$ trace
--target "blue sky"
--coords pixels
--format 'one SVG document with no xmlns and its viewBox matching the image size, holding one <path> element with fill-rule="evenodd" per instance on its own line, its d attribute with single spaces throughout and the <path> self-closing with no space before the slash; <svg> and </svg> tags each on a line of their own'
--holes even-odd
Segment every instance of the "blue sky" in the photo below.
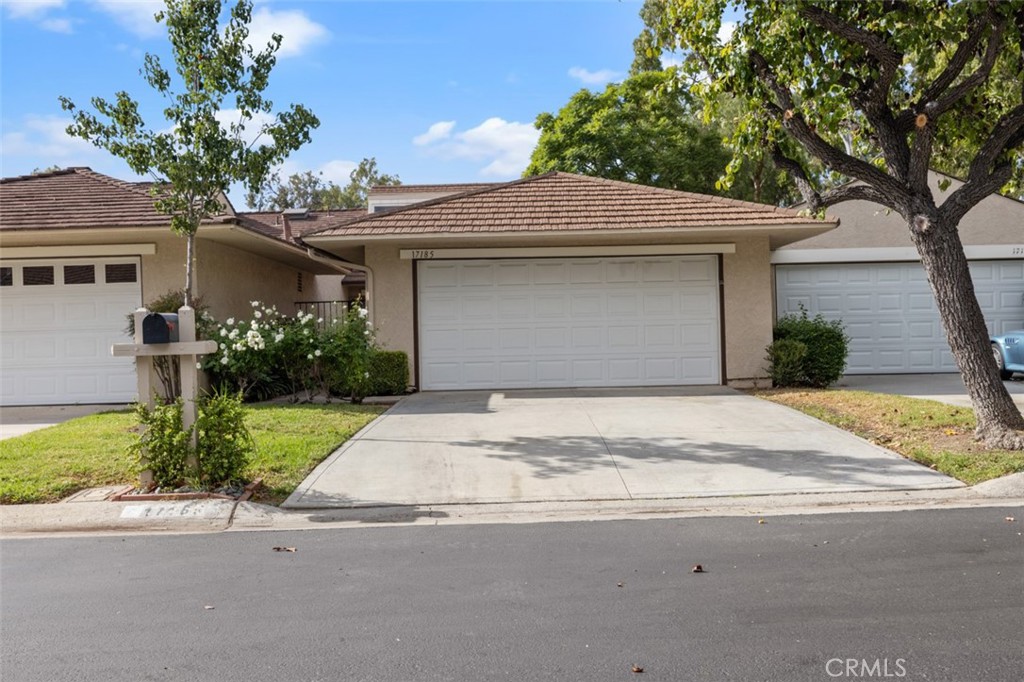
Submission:
<svg viewBox="0 0 1024 682">
<path fill-rule="evenodd" d="M 581 86 L 597 89 L 627 73 L 632 57 L 632 41 L 641 29 L 639 0 L 537 1 L 306 1 L 270 0 L 255 3 L 253 36 L 282 33 L 284 41 L 268 94 L 280 108 L 295 101 L 310 107 L 322 122 L 311 143 L 291 156 L 283 172 L 314 170 L 341 184 L 360 158 L 375 156 L 381 171 L 398 174 L 405 183 L 500 181 L 520 176 L 539 133 L 531 125 L 541 111 L 557 111 Z M 166 36 L 151 16 L 162 3 L 143 0 L 0 0 L 2 175 L 7 177 L 54 165 L 85 165 L 126 180 L 135 177 L 120 160 L 62 133 L 68 121 L 56 98 L 65 94 L 82 107 L 93 96 L 110 97 L 124 89 L 140 100 L 148 126 L 166 128 L 156 100 L 139 74 L 145 52 L 166 55 Z M 245 204 L 240 192 L 231 192 L 236 207 Z"/>
</svg>

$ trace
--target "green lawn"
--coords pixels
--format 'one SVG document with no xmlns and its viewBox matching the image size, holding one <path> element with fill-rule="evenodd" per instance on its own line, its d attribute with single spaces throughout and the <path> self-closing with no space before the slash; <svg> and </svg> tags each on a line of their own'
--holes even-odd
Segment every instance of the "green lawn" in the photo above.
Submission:
<svg viewBox="0 0 1024 682">
<path fill-rule="evenodd" d="M 1024 470 L 1024 452 L 989 449 L 972 438 L 976 423 L 973 410 L 932 401 L 893 395 L 847 390 L 781 390 L 754 392 L 759 397 L 786 405 L 850 432 L 968 484 L 973 484 Z"/>
<path fill-rule="evenodd" d="M 105 485 L 134 483 L 137 474 L 134 463 L 125 451 L 133 437 L 134 415 L 127 411 L 102 413 L 74 419 L 59 425 L 0 442 L 0 504 L 56 501 L 82 489 Z M 257 495 L 262 502 L 281 502 L 320 461 L 383 411 L 385 407 L 343 404 L 325 405 L 260 405 L 247 407 L 246 422 L 258 448 L 249 468 L 249 479 L 263 478 L 265 488 Z"/>
</svg>

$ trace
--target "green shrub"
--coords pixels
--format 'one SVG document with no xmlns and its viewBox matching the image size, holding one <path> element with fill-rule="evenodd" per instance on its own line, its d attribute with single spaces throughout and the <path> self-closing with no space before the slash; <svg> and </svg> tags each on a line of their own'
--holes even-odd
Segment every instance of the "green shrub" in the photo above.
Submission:
<svg viewBox="0 0 1024 682">
<path fill-rule="evenodd" d="M 136 404 L 135 412 L 143 429 L 139 437 L 129 447 L 129 453 L 137 458 L 140 469 L 151 469 L 156 485 L 163 487 L 176 487 L 186 483 L 208 489 L 239 480 L 254 448 L 252 439 L 244 423 L 244 412 L 241 395 L 215 393 L 197 399 L 197 420 L 192 429 L 184 430 L 182 422 L 183 403 L 180 398 L 171 403 L 158 405 L 151 410 L 144 404 Z M 190 469 L 187 461 L 194 456 L 198 464 L 198 469 Z M 191 437 L 194 430 L 197 434 L 197 447 L 193 449 Z"/>
<path fill-rule="evenodd" d="M 840 320 L 828 321 L 819 314 L 809 319 L 806 309 L 801 305 L 799 314 L 792 314 L 784 316 L 777 321 L 773 335 L 775 341 L 786 340 L 798 341 L 804 344 L 807 352 L 803 361 L 801 385 L 823 388 L 833 384 L 841 377 L 846 366 L 849 339 Z"/>
<path fill-rule="evenodd" d="M 215 487 L 222 484 L 240 481 L 254 448 L 254 442 L 244 422 L 245 414 L 241 395 L 216 392 L 198 399 L 196 427 L 198 447 L 199 482 L 205 487 Z"/>
<path fill-rule="evenodd" d="M 151 411 L 144 403 L 138 403 L 135 407 L 135 413 L 142 428 L 139 438 L 129 445 L 128 451 L 138 462 L 140 470 L 149 469 L 152 473 L 157 486 L 179 486 L 188 474 L 186 463 L 191 450 L 190 433 L 183 430 L 182 423 L 182 400 L 179 398 L 172 402 L 156 405 Z"/>
<path fill-rule="evenodd" d="M 804 371 L 804 365 L 808 351 L 807 347 L 803 342 L 793 339 L 781 339 L 773 342 L 767 349 L 768 353 L 766 359 L 769 363 L 769 374 L 775 386 L 786 387 L 802 385 L 805 380 Z"/>
<path fill-rule="evenodd" d="M 407 353 L 400 351 L 390 351 L 378 350 L 371 356 L 369 369 L 371 388 L 369 395 L 380 395 L 385 396 L 405 394 L 409 384 L 409 366 Z"/>
</svg>

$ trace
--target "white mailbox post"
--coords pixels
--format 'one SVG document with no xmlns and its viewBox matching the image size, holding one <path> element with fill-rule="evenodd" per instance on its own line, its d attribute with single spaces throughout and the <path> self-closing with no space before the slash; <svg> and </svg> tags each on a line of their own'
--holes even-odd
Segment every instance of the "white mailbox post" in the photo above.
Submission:
<svg viewBox="0 0 1024 682">
<path fill-rule="evenodd" d="M 196 404 L 199 383 L 198 378 L 197 357 L 217 351 L 216 341 L 196 341 L 195 310 L 189 306 L 178 309 L 179 341 L 168 343 L 143 343 L 143 321 L 150 311 L 141 307 L 134 312 L 135 332 L 134 343 L 113 344 L 111 351 L 114 357 L 135 357 L 137 373 L 139 402 L 144 402 L 151 410 L 155 405 L 151 376 L 153 356 L 178 356 L 180 360 L 180 383 L 183 402 L 182 425 L 187 432 L 196 422 Z M 145 486 L 153 482 L 152 471 L 145 470 L 140 473 L 140 483 Z M 193 458 L 186 464 L 194 468 L 198 463 Z M 192 432 L 192 446 L 196 446 L 197 434 Z"/>
</svg>

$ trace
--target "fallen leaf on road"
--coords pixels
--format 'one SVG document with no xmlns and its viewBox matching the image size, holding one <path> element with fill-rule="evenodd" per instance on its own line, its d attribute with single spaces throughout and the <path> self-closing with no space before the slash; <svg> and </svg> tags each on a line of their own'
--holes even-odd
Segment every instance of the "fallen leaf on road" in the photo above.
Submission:
<svg viewBox="0 0 1024 682">
<path fill-rule="evenodd" d="M 766 522 L 763 518 L 759 518 L 758 520 L 758 524 L 765 524 Z"/>
<path fill-rule="evenodd" d="M 296 547 L 273 547 L 273 551 L 282 552 L 291 552 L 293 553 L 297 551 Z"/>
<path fill-rule="evenodd" d="M 704 569 L 701 564 L 697 564 L 692 568 L 692 572 L 695 573 L 701 573 L 705 572 Z"/>
<path fill-rule="evenodd" d="M 1015 517 L 1012 516 L 1008 516 L 1004 518 L 1007 522 L 1011 522 L 1015 521 Z"/>
<path fill-rule="evenodd" d="M 624 586 L 623 582 L 618 582 L 616 586 L 620 588 Z"/>
<path fill-rule="evenodd" d="M 205 605 L 204 608 L 206 610 L 214 610 L 215 608 L 214 606 L 210 605 Z"/>
<path fill-rule="evenodd" d="M 644 672 L 644 668 L 640 666 L 634 664 L 630 670 L 634 673 L 642 673 Z"/>
</svg>

